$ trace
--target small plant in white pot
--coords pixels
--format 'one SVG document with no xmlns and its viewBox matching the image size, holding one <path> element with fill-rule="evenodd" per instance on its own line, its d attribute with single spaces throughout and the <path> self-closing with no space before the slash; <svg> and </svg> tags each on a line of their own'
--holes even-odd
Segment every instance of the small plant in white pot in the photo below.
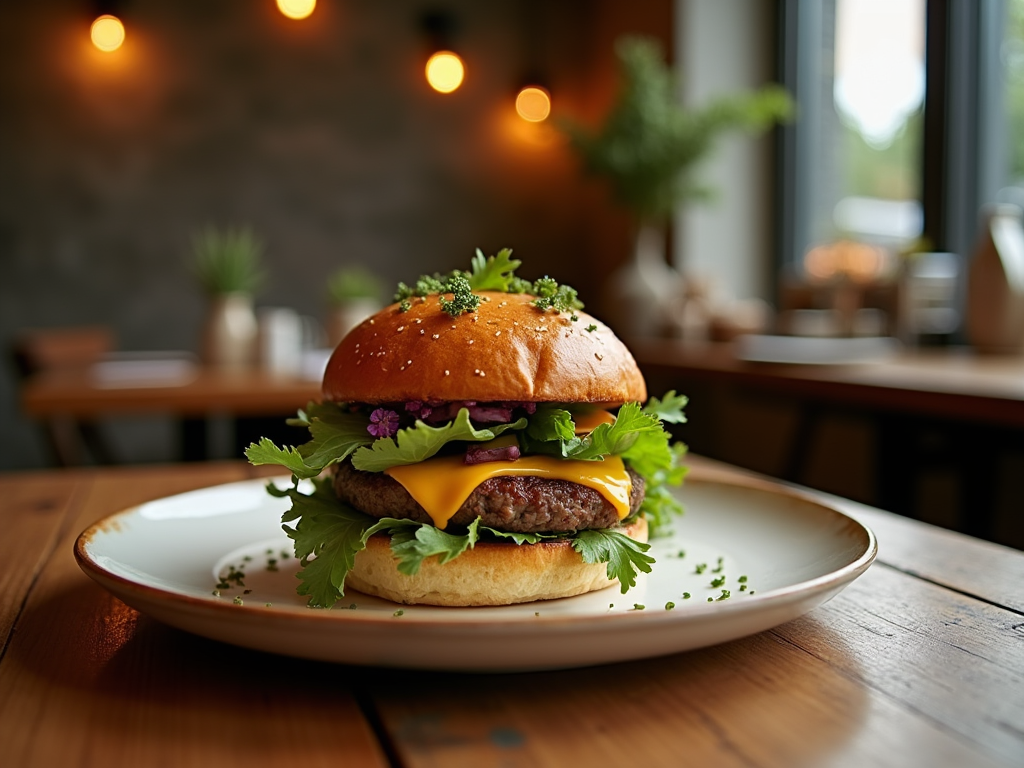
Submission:
<svg viewBox="0 0 1024 768">
<path fill-rule="evenodd" d="M 622 82 L 615 102 L 601 125 L 592 130 L 571 122 L 563 126 L 587 173 L 607 180 L 613 201 L 631 214 L 637 232 L 632 258 L 610 278 L 609 289 L 616 294 L 610 305 L 618 310 L 617 326 L 628 335 L 641 335 L 658 331 L 658 314 L 670 292 L 678 290 L 679 276 L 669 269 L 665 255 L 665 224 L 677 207 L 685 203 L 710 200 L 714 193 L 696 177 L 701 162 L 713 152 L 722 134 L 734 131 L 758 133 L 791 116 L 794 104 L 783 88 L 771 84 L 754 92 L 724 95 L 697 109 L 682 105 L 673 73 L 656 41 L 642 37 L 626 36 L 615 42 Z"/>
<path fill-rule="evenodd" d="M 262 264 L 263 244 L 250 228 L 224 229 L 209 227 L 195 234 L 192 241 L 192 267 L 196 276 L 209 298 L 209 310 L 203 331 L 202 354 L 204 362 L 212 367 L 231 369 L 243 369 L 253 365 L 256 357 L 257 323 L 253 308 L 254 295 L 265 279 L 265 274 Z"/>
<path fill-rule="evenodd" d="M 332 347 L 337 345 L 351 329 L 381 308 L 382 283 L 378 277 L 365 267 L 354 265 L 340 268 L 331 275 L 327 282 L 328 297 L 331 309 L 327 324 L 329 342 Z"/>
</svg>

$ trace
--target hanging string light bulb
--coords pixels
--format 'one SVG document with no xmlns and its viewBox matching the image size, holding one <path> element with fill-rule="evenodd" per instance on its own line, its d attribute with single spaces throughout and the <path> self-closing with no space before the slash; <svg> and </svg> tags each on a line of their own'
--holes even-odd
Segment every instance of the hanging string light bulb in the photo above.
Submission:
<svg viewBox="0 0 1024 768">
<path fill-rule="evenodd" d="M 309 17 L 314 11 L 316 4 L 316 0 L 276 0 L 278 8 L 283 15 L 291 19 L 300 20 Z"/>
<path fill-rule="evenodd" d="M 458 55 L 450 51 L 438 51 L 428 59 L 425 69 L 426 78 L 432 88 L 441 93 L 450 93 L 456 90 L 463 82 L 465 75 L 464 64 Z"/>
<path fill-rule="evenodd" d="M 428 83 L 436 92 L 448 94 L 456 90 L 463 84 L 466 74 L 466 70 L 463 60 L 455 50 L 452 40 L 454 36 L 456 24 L 453 18 L 447 13 L 439 11 L 432 11 L 424 14 L 420 19 L 420 26 L 427 39 L 430 54 L 425 67 L 425 75 Z"/>
<path fill-rule="evenodd" d="M 544 88 L 538 85 L 527 85 L 520 89 L 517 95 L 515 104 L 517 113 L 524 120 L 535 123 L 542 122 L 548 118 L 551 112 L 551 98 L 549 92 Z"/>
<path fill-rule="evenodd" d="M 124 41 L 126 36 L 124 25 L 118 17 L 110 14 L 104 14 L 97 17 L 92 23 L 90 31 L 91 40 L 94 46 L 101 51 L 112 52 L 120 48 Z"/>
</svg>

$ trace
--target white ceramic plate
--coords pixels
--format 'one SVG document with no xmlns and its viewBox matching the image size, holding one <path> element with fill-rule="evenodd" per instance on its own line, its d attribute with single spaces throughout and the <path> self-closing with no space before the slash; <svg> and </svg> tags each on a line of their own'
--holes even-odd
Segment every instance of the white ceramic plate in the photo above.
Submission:
<svg viewBox="0 0 1024 768">
<path fill-rule="evenodd" d="M 687 509 L 671 537 L 656 540 L 651 551 L 659 562 L 625 595 L 616 587 L 582 596 L 506 607 L 452 608 L 401 606 L 352 591 L 332 610 L 310 610 L 295 592 L 297 561 L 280 557 L 290 546 L 279 519 L 288 502 L 265 494 L 264 481 L 249 481 L 213 487 L 157 500 L 107 517 L 81 534 L 74 551 L 83 571 L 126 603 L 161 622 L 216 640 L 270 652 L 349 664 L 472 671 L 507 671 L 577 667 L 675 653 L 743 637 L 794 619 L 831 598 L 872 563 L 878 546 L 870 530 L 836 510 L 781 485 L 753 480 L 721 482 L 694 472 L 680 493 Z M 232 565 L 245 572 L 244 585 L 215 591 L 218 580 Z M 723 576 L 726 583 L 712 588 L 711 581 Z M 718 601 L 724 587 L 732 596 Z"/>
</svg>

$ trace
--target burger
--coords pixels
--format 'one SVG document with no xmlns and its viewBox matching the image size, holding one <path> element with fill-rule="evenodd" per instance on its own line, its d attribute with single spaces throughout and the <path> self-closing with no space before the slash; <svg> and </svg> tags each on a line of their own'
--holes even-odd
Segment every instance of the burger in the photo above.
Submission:
<svg viewBox="0 0 1024 768">
<path fill-rule="evenodd" d="M 607 326 L 584 312 L 575 290 L 547 277 L 531 282 L 514 275 L 520 264 L 507 249 L 487 258 L 478 250 L 469 270 L 422 277 L 412 285 L 399 284 L 394 303 L 355 327 L 334 350 L 324 373 L 322 402 L 310 404 L 292 423 L 308 428 L 311 440 L 297 447 L 279 447 L 265 437 L 245 451 L 252 464 L 279 464 L 292 472 L 292 487 L 267 486 L 269 492 L 292 501 L 282 520 L 301 564 L 299 592 L 315 607 L 330 607 L 350 588 L 400 603 L 454 606 L 501 605 L 572 596 L 616 585 L 625 593 L 653 563 L 648 543 L 681 508 L 668 488 L 683 481 L 683 445 L 673 443 L 663 423 L 682 422 L 685 398 L 672 393 L 648 400 L 645 382 L 630 352 Z"/>
</svg>

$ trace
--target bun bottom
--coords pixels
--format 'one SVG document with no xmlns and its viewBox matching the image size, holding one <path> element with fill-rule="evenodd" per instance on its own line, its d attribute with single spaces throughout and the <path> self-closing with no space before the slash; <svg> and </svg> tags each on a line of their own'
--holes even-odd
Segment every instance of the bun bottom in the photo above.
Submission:
<svg viewBox="0 0 1024 768">
<path fill-rule="evenodd" d="M 480 543 L 444 565 L 439 564 L 437 556 L 426 560 L 416 575 L 409 576 L 398 571 L 388 535 L 378 534 L 370 538 L 365 549 L 356 555 L 353 569 L 347 574 L 346 585 L 363 593 L 387 599 L 397 603 L 445 606 L 495 606 L 574 596 L 609 587 L 618 583 L 618 579 L 608 579 L 606 563 L 587 564 L 566 539 L 519 546 L 513 543 Z M 629 537 L 642 542 L 647 542 L 648 527 L 645 519 L 639 518 L 620 530 Z"/>
</svg>

